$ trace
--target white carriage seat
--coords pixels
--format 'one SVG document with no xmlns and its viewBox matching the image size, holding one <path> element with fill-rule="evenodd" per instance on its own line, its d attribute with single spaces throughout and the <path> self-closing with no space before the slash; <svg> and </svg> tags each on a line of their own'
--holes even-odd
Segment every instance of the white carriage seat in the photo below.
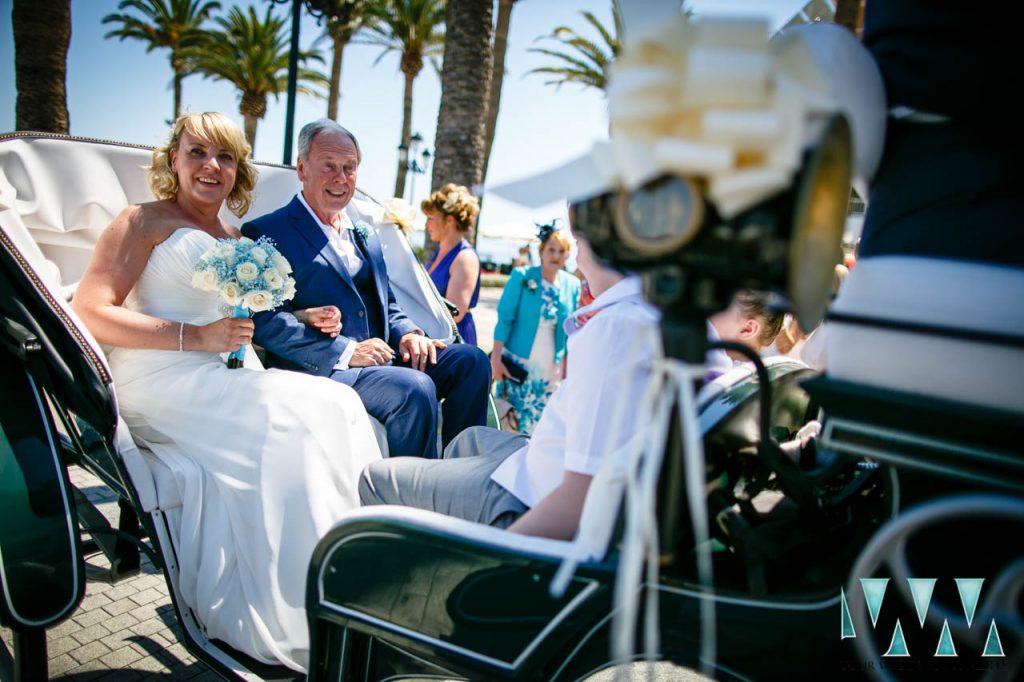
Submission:
<svg viewBox="0 0 1024 682">
<path fill-rule="evenodd" d="M 854 266 L 831 310 L 827 376 L 834 379 L 1004 411 L 1024 414 L 1024 268 L 922 257 L 886 256 L 861 260 Z"/>
</svg>

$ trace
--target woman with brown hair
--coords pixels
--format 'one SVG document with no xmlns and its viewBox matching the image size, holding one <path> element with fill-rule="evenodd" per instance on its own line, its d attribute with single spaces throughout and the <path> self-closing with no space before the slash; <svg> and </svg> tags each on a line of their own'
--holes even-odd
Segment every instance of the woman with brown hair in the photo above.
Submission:
<svg viewBox="0 0 1024 682">
<path fill-rule="evenodd" d="M 439 243 L 438 248 L 426 264 L 428 273 L 440 293 L 457 307 L 458 311 L 454 317 L 460 335 L 466 343 L 476 345 L 477 339 L 475 324 L 471 311 L 478 301 L 480 289 L 480 263 L 479 258 L 466 238 L 471 235 L 479 212 L 479 201 L 471 195 L 466 187 L 449 183 L 421 203 L 421 208 L 426 216 L 426 229 L 431 239 Z"/>
</svg>

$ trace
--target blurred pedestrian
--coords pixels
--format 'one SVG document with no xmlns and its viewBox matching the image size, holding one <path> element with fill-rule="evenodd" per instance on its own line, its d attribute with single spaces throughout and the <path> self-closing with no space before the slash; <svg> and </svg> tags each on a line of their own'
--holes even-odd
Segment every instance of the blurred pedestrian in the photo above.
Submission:
<svg viewBox="0 0 1024 682">
<path fill-rule="evenodd" d="M 494 348 L 491 355 L 492 377 L 503 382 L 499 387 L 517 411 L 521 433 L 530 435 L 548 398 L 563 377 L 563 360 L 566 348 L 566 334 L 562 323 L 577 310 L 580 293 L 580 280 L 563 268 L 570 252 L 569 237 L 551 225 L 542 225 L 539 231 L 541 266 L 514 268 L 498 303 L 498 321 L 494 334 Z"/>
</svg>

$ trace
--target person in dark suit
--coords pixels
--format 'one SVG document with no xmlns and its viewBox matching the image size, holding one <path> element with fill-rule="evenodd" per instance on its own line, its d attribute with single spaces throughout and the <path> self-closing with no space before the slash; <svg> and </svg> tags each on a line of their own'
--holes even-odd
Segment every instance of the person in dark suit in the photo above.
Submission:
<svg viewBox="0 0 1024 682">
<path fill-rule="evenodd" d="M 390 454 L 437 458 L 437 404 L 442 398 L 442 446 L 467 427 L 485 424 L 490 375 L 488 357 L 477 347 L 464 344 L 450 345 L 428 338 L 400 309 L 391 289 L 381 245 L 373 229 L 361 221 L 355 225 L 346 210 L 356 190 L 356 177 L 361 157 L 356 137 L 332 120 L 320 118 L 300 130 L 297 172 L 303 188 L 287 206 L 243 225 L 242 232 L 253 239 L 268 235 L 293 268 L 297 295 L 282 308 L 256 315 L 254 342 L 267 350 L 267 365 L 328 377 L 355 388 L 369 413 L 385 425 Z M 310 308 L 318 309 L 312 317 L 302 310 Z"/>
</svg>

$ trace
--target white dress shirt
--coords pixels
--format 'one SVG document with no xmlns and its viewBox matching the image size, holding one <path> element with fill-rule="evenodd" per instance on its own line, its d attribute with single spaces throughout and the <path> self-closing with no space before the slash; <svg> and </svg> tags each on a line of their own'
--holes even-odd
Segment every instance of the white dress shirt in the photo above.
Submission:
<svg viewBox="0 0 1024 682">
<path fill-rule="evenodd" d="M 639 277 L 630 277 L 615 284 L 589 305 L 578 310 L 574 316 L 601 311 L 580 327 L 568 323 L 568 375 L 549 400 L 528 444 L 508 457 L 490 477 L 528 506 L 533 507 L 562 482 L 565 472 L 569 471 L 594 476 L 606 452 L 625 455 L 624 445 L 644 416 L 638 414 L 642 395 L 650 377 L 652 359 L 660 352 L 657 311 L 643 300 Z M 618 409 L 626 410 L 623 423 L 626 427 L 616 443 L 610 443 Z M 626 358 L 636 341 L 636 355 Z"/>
<path fill-rule="evenodd" d="M 329 244 L 344 264 L 349 275 L 353 277 L 360 271 L 363 261 L 353 240 L 352 230 L 354 226 L 352 221 L 343 210 L 339 217 L 340 229 L 324 223 L 320 219 L 311 208 L 300 191 L 297 196 L 302 204 L 307 210 L 327 237 Z"/>
</svg>

